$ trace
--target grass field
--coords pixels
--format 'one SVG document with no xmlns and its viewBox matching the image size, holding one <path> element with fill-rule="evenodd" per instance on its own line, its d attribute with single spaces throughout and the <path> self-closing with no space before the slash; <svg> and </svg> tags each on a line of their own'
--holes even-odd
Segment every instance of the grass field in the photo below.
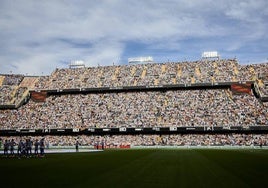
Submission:
<svg viewBox="0 0 268 188">
<path fill-rule="evenodd" d="M 0 158 L 0 186 L 4 188 L 7 187 L 63 187 L 67 188 L 76 187 L 125 187 L 123 188 L 142 187 L 210 187 L 268 187 L 268 150 L 226 150 L 204 149 L 139 149 L 135 150 L 107 150 L 103 152 L 83 153 L 47 154 L 45 158 L 24 158 L 20 159 L 14 158 Z"/>
</svg>

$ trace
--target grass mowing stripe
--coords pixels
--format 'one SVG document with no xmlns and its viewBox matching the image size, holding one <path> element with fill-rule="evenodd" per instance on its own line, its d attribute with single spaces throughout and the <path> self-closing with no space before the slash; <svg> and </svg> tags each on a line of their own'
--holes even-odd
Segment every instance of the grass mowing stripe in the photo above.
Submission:
<svg viewBox="0 0 268 188">
<path fill-rule="evenodd" d="M 41 159 L 18 159 L 14 158 L 10 159 L 4 158 L 0 158 L 1 180 L 1 186 L 12 187 L 55 187 L 64 186 L 65 188 L 72 187 L 125 187 L 129 188 L 134 187 L 155 187 L 236 187 L 268 187 L 267 181 L 263 178 L 268 172 L 268 150 L 220 150 L 198 149 L 167 149 L 163 150 L 159 149 L 146 149 L 142 150 L 108 150 L 104 152 L 96 153 L 50 154 L 45 158 Z M 30 177 L 30 183 L 26 179 Z"/>
<path fill-rule="evenodd" d="M 212 161 L 216 163 L 224 169 L 232 174 L 237 177 L 250 187 L 254 187 L 258 186 L 262 187 L 264 185 L 268 186 L 268 182 L 263 180 L 263 175 L 268 173 L 268 165 L 267 150 L 266 150 L 262 153 L 265 155 L 259 155 L 252 154 L 252 150 L 216 150 L 216 151 L 209 150 L 207 151 L 200 151 L 201 153 Z M 231 180 L 227 179 L 226 181 L 228 182 L 232 182 Z"/>
<path fill-rule="evenodd" d="M 216 182 L 217 182 L 217 187 L 226 187 L 226 184 L 228 184 L 228 187 L 249 187 L 246 182 L 230 170 L 223 167 L 219 161 L 214 161 L 209 154 L 205 155 L 203 154 L 211 151 L 206 151 L 198 150 L 196 151 L 200 156 L 200 162 L 203 163 L 203 166 L 198 168 L 201 169 L 201 167 L 205 173 L 206 171 L 209 176 L 205 179 L 209 182 L 206 183 L 211 185 L 210 186 Z M 223 151 L 222 153 L 220 149 L 219 151 L 215 152 L 218 154 L 216 158 L 220 158 L 225 157 Z M 205 183 L 204 187 L 208 186 Z M 229 163 L 230 166 L 233 163 Z M 202 178 L 205 175 L 201 175 Z"/>
</svg>

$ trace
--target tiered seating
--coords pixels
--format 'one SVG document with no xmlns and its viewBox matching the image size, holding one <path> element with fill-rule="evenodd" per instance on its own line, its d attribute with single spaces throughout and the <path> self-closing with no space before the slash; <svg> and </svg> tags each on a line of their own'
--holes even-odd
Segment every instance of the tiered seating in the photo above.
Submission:
<svg viewBox="0 0 268 188">
<path fill-rule="evenodd" d="M 0 87 L 0 105 L 15 105 L 18 98 L 19 97 L 21 97 L 21 92 L 23 92 L 19 89 L 19 85 L 24 77 L 21 75 L 5 75 L 3 76 L 2 77 L 2 84 Z"/>
<path fill-rule="evenodd" d="M 239 80 L 250 81 L 254 81 L 255 75 L 251 74 L 254 72 L 252 72 L 252 68 L 251 66 L 253 65 L 248 65 L 244 66 L 240 66 L 239 69 L 239 76 L 237 76 L 241 79 Z"/>
<path fill-rule="evenodd" d="M 48 88 L 47 84 L 48 85 L 50 85 L 53 83 L 51 83 L 52 81 L 51 80 L 55 80 L 56 78 L 55 79 L 53 75 L 55 74 L 52 74 L 50 79 L 49 81 L 49 77 L 48 76 L 44 76 L 38 77 L 36 82 L 35 83 L 35 89 L 41 89 Z"/>
<path fill-rule="evenodd" d="M 2 85 L 19 85 L 22 80 L 24 77 L 23 75 L 14 75 L 10 74 L 12 75 L 5 75 L 4 79 L 2 83 Z"/>
<path fill-rule="evenodd" d="M 49 135 L 45 136 L 35 136 L 34 139 L 40 140 L 44 137 L 46 142 L 50 144 L 50 146 L 75 146 L 78 139 L 80 145 L 85 146 L 96 146 L 97 143 L 105 142 L 105 148 L 121 148 L 125 146 L 161 146 L 165 145 L 172 146 L 232 146 L 260 146 L 261 141 L 263 146 L 268 146 L 268 134 L 182 134 L 160 135 L 141 135 L 116 135 L 94 136 L 85 135 L 73 136 L 53 136 Z M 0 137 L 4 140 L 9 140 L 13 139 L 17 144 L 21 140 L 30 139 L 25 136 L 23 137 Z"/>
<path fill-rule="evenodd" d="M 13 91 L 14 88 L 11 86 L 4 85 L 0 87 L 0 105 L 7 105 L 11 104 L 12 97 Z"/>
<path fill-rule="evenodd" d="M 114 66 L 95 67 L 71 69 L 56 69 L 49 78 L 46 84 L 40 84 L 37 89 L 60 89 L 83 88 L 109 87 L 132 86 L 148 86 L 178 84 L 204 83 L 219 82 L 230 82 L 237 79 L 238 74 L 237 61 L 235 60 L 214 60 L 210 61 L 207 60 L 203 61 L 188 62 L 156 64 L 158 63 L 132 65 Z M 46 87 L 44 88 L 39 87 L 40 86 Z M 239 69 L 243 70 L 243 67 Z"/>
<path fill-rule="evenodd" d="M 241 95 L 231 95 L 229 90 L 225 89 L 216 89 L 212 90 L 184 90 L 161 92 L 154 91 L 150 92 L 131 92 L 79 95 L 73 95 L 51 96 L 47 97 L 45 102 L 37 103 L 32 101 L 16 110 L 3 110 L 0 116 L 0 121 L 5 128 L 64 128 L 84 128 L 97 127 L 102 128 L 125 127 L 149 127 L 190 126 L 242 126 L 267 125 L 268 104 L 259 102 L 254 96 L 245 94 Z"/>
<path fill-rule="evenodd" d="M 0 126 L 5 129 L 14 128 L 57 128 L 124 127 L 149 127 L 190 126 L 234 126 L 267 125 L 268 104 L 259 102 L 251 93 L 251 82 L 247 85 L 232 84 L 232 91 L 227 89 L 199 90 L 158 91 L 142 92 L 129 92 L 94 94 L 51 96 L 41 92 L 35 96 L 40 103 L 31 101 L 17 110 L 2 110 L 0 116 Z M 156 64 L 158 63 L 133 65 L 94 67 L 71 69 L 56 69 L 50 76 L 42 77 L 24 77 L 20 75 L 9 75 L 1 76 L 3 84 L 0 88 L 0 104 L 18 104 L 27 94 L 28 88 L 36 90 L 41 89 L 58 89 L 83 88 L 134 86 L 156 86 L 168 84 L 185 84 L 242 81 L 257 81 L 262 95 L 268 95 L 268 82 L 267 71 L 268 64 L 248 65 L 238 65 L 236 60 L 202 60 L 192 62 L 170 63 Z M 235 91 L 240 95 L 235 95 Z"/>
<path fill-rule="evenodd" d="M 268 77 L 268 63 L 263 63 L 261 64 L 255 64 L 243 66 L 240 66 L 239 75 L 241 79 L 244 77 L 246 79 L 254 81 L 258 84 L 258 88 L 260 93 L 262 97 L 268 97 L 268 91 L 266 85 L 267 87 Z"/>
<path fill-rule="evenodd" d="M 29 93 L 28 88 L 26 87 L 17 87 L 15 88 L 17 89 L 13 90 L 12 101 L 11 99 L 11 104 L 15 104 L 16 105 L 20 104 L 22 100 L 24 100 L 28 97 Z"/>
<path fill-rule="evenodd" d="M 255 71 L 258 78 L 261 79 L 261 80 L 263 84 L 260 86 L 262 94 L 264 97 L 268 97 L 268 63 L 264 64 L 260 64 L 255 66 Z"/>
</svg>

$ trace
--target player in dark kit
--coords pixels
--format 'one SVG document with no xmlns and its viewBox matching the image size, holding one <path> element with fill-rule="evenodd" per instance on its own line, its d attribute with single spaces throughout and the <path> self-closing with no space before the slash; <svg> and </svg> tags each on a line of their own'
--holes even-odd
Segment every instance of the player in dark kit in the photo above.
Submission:
<svg viewBox="0 0 268 188">
<path fill-rule="evenodd" d="M 104 149 L 104 144 L 105 146 L 103 139 L 101 143 L 102 149 L 103 151 Z"/>
<path fill-rule="evenodd" d="M 263 141 L 260 137 L 259 141 L 259 145 L 261 149 L 263 145 Z"/>
<path fill-rule="evenodd" d="M 28 149 L 30 154 L 32 155 L 32 150 L 33 142 L 30 138 L 29 140 L 29 145 Z"/>
<path fill-rule="evenodd" d="M 15 142 L 13 138 L 10 142 L 10 154 L 14 156 L 14 150 Z"/>
<path fill-rule="evenodd" d="M 34 148 L 35 153 L 34 151 L 35 155 L 38 155 L 39 143 L 37 139 L 36 140 L 34 144 L 34 145 L 35 150 Z"/>
<path fill-rule="evenodd" d="M 21 156 L 22 154 L 23 142 L 21 139 L 18 144 L 17 152 L 18 156 Z"/>
<path fill-rule="evenodd" d="M 32 142 L 30 138 L 26 140 L 26 148 L 27 156 L 32 155 Z"/>
<path fill-rule="evenodd" d="M 8 140 L 5 140 L 4 145 L 4 155 L 8 155 L 9 145 L 9 144 Z"/>
<path fill-rule="evenodd" d="M 40 141 L 40 155 L 43 156 L 44 156 L 44 150 L 45 146 L 44 139 L 43 137 Z"/>
<path fill-rule="evenodd" d="M 27 150 L 26 141 L 24 142 L 22 142 L 21 154 L 24 156 L 28 155 L 27 154 Z"/>
<path fill-rule="evenodd" d="M 76 148 L 76 152 L 80 151 L 79 150 L 79 143 L 77 139 L 75 146 Z"/>
</svg>

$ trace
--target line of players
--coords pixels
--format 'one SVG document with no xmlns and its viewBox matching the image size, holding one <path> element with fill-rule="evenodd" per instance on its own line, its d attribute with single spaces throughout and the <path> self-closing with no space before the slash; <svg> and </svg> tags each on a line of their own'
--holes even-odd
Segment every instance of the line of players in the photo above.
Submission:
<svg viewBox="0 0 268 188">
<path fill-rule="evenodd" d="M 14 153 L 15 147 L 16 145 L 17 147 L 17 153 L 18 157 L 29 157 L 33 155 L 32 150 L 34 145 L 34 155 L 37 156 L 43 157 L 44 156 L 45 142 L 43 137 L 39 142 L 37 139 L 34 142 L 29 138 L 24 141 L 21 139 L 17 144 L 14 140 L 14 139 L 9 140 L 5 140 L 4 145 L 4 156 L 8 156 L 13 157 L 15 156 L 15 151 Z M 39 152 L 40 149 L 40 154 Z"/>
</svg>

